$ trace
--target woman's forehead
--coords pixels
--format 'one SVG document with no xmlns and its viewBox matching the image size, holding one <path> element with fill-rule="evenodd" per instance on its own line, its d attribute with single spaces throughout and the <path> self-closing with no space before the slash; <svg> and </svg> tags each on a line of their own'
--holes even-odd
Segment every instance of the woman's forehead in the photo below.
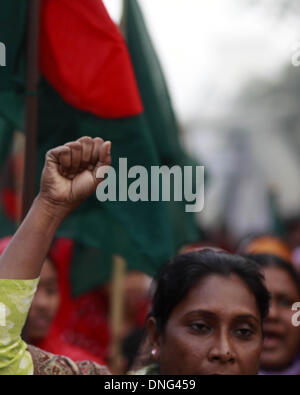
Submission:
<svg viewBox="0 0 300 395">
<path fill-rule="evenodd" d="M 279 267 L 270 266 L 264 268 L 264 274 L 267 288 L 272 294 L 277 293 L 290 295 L 292 297 L 299 298 L 299 292 L 295 282 L 291 277 L 291 275 L 285 270 Z"/>
<path fill-rule="evenodd" d="M 232 274 L 228 276 L 216 275 L 211 275 L 204 278 L 195 284 L 180 303 L 174 308 L 173 313 L 182 316 L 193 311 L 206 311 L 211 312 L 219 316 L 227 315 L 232 317 L 245 315 L 252 315 L 256 318 L 260 316 L 259 309 L 258 309 L 255 296 L 239 276 Z"/>
<path fill-rule="evenodd" d="M 52 261 L 48 258 L 45 259 L 45 260 L 42 268 L 40 278 L 41 276 L 41 280 L 56 279 L 57 277 L 57 272 L 55 267 Z"/>
</svg>

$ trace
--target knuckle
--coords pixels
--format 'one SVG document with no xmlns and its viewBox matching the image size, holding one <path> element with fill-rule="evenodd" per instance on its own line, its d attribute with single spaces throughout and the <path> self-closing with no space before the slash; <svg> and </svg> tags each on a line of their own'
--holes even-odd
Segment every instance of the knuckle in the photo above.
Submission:
<svg viewBox="0 0 300 395">
<path fill-rule="evenodd" d="M 92 138 L 88 136 L 84 136 L 80 138 L 79 141 L 82 142 L 89 144 L 93 143 L 92 142 Z"/>
<path fill-rule="evenodd" d="M 51 155 L 52 157 L 54 152 L 55 154 L 55 149 L 51 149 L 47 151 L 45 155 L 45 160 L 46 160 L 50 159 Z"/>
<path fill-rule="evenodd" d="M 94 141 L 99 143 L 103 143 L 105 141 L 100 137 L 96 137 L 95 136 Z"/>
<path fill-rule="evenodd" d="M 76 142 L 70 142 L 65 144 L 65 146 L 73 150 L 81 150 L 81 145 L 78 141 Z"/>
</svg>

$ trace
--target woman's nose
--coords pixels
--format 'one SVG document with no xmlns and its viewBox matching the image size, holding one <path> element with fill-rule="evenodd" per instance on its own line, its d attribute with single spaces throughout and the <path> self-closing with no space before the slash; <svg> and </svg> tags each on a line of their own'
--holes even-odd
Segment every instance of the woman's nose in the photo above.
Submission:
<svg viewBox="0 0 300 395">
<path fill-rule="evenodd" d="M 36 307 L 37 308 L 41 309 L 42 308 L 46 308 L 48 305 L 48 298 L 45 292 L 38 292 L 35 297 L 32 305 Z"/>
<path fill-rule="evenodd" d="M 268 315 L 267 319 L 270 319 L 277 320 L 279 316 L 279 312 L 277 303 L 276 303 L 273 301 L 271 301 Z"/>
<path fill-rule="evenodd" d="M 218 337 L 215 341 L 214 345 L 210 351 L 209 356 L 209 360 L 212 361 L 218 361 L 222 363 L 228 363 L 228 362 L 232 363 L 235 361 L 234 352 L 228 335 L 222 335 L 218 336 Z"/>
</svg>

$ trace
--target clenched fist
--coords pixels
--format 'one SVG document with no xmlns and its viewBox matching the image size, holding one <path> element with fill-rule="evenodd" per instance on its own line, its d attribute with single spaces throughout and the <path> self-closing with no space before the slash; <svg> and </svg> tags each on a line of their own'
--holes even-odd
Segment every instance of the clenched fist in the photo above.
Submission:
<svg viewBox="0 0 300 395">
<path fill-rule="evenodd" d="M 66 215 L 75 208 L 83 201 L 96 191 L 97 186 L 102 180 L 96 178 L 97 169 L 102 166 L 109 166 L 111 163 L 111 141 L 104 142 L 101 138 L 82 137 L 78 140 L 53 149 L 48 152 L 46 156 L 46 160 L 41 179 L 40 196 L 41 198 L 55 208 L 58 214 Z"/>
</svg>

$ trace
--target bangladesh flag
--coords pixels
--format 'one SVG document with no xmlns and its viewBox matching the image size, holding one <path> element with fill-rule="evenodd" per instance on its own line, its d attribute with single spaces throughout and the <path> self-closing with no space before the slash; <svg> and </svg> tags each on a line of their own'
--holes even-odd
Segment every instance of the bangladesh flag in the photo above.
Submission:
<svg viewBox="0 0 300 395">
<path fill-rule="evenodd" d="M 161 163 L 169 167 L 179 166 L 183 169 L 184 166 L 196 167 L 197 163 L 186 154 L 180 142 L 180 129 L 173 108 L 165 78 L 157 55 L 150 36 L 142 13 L 137 0 L 124 0 L 124 5 L 123 16 L 121 26 L 127 43 L 145 110 L 144 114 Z M 199 236 L 195 231 L 194 215 L 186 213 L 184 206 L 188 203 L 184 201 L 178 202 L 169 202 L 169 210 L 171 210 L 171 217 L 173 233 L 173 237 L 177 246 L 181 246 L 191 240 L 196 240 Z M 194 192 L 196 190 L 195 175 L 190 182 Z"/>
<path fill-rule="evenodd" d="M 40 68 L 38 130 L 38 165 L 35 177 L 39 180 L 46 152 L 52 148 L 83 136 L 100 137 L 112 141 L 112 165 L 119 177 L 119 158 L 126 158 L 128 169 L 136 165 L 143 166 L 150 172 L 151 166 L 186 164 L 188 159 L 179 146 L 178 130 L 163 78 L 161 87 L 166 94 L 164 99 L 148 77 L 142 82 L 142 69 L 138 70 L 138 52 L 134 53 L 129 34 L 127 36 L 130 54 L 123 36 L 112 21 L 100 0 L 43 0 L 41 4 L 40 27 Z M 198 235 L 192 214 L 186 214 L 182 203 L 131 201 L 100 202 L 93 196 L 67 218 L 59 230 L 58 236 L 71 237 L 76 243 L 71 275 L 74 293 L 84 292 L 109 278 L 112 254 L 124 256 L 129 269 L 138 269 L 152 276 L 170 256 L 174 255 L 182 244 L 195 241 Z M 27 25 L 27 2 L 11 0 L 1 4 L 0 22 L 1 26 L 0 40 L 7 46 L 7 66 L 0 69 L 0 110 L 1 120 L 0 141 L 7 141 L 6 153 L 11 145 L 11 136 L 14 129 L 23 130 L 24 107 L 25 87 L 25 48 Z M 144 69 L 147 76 L 152 66 L 145 58 Z M 134 22 L 137 14 L 126 13 Z M 140 52 L 143 41 L 137 37 Z"/>
</svg>

